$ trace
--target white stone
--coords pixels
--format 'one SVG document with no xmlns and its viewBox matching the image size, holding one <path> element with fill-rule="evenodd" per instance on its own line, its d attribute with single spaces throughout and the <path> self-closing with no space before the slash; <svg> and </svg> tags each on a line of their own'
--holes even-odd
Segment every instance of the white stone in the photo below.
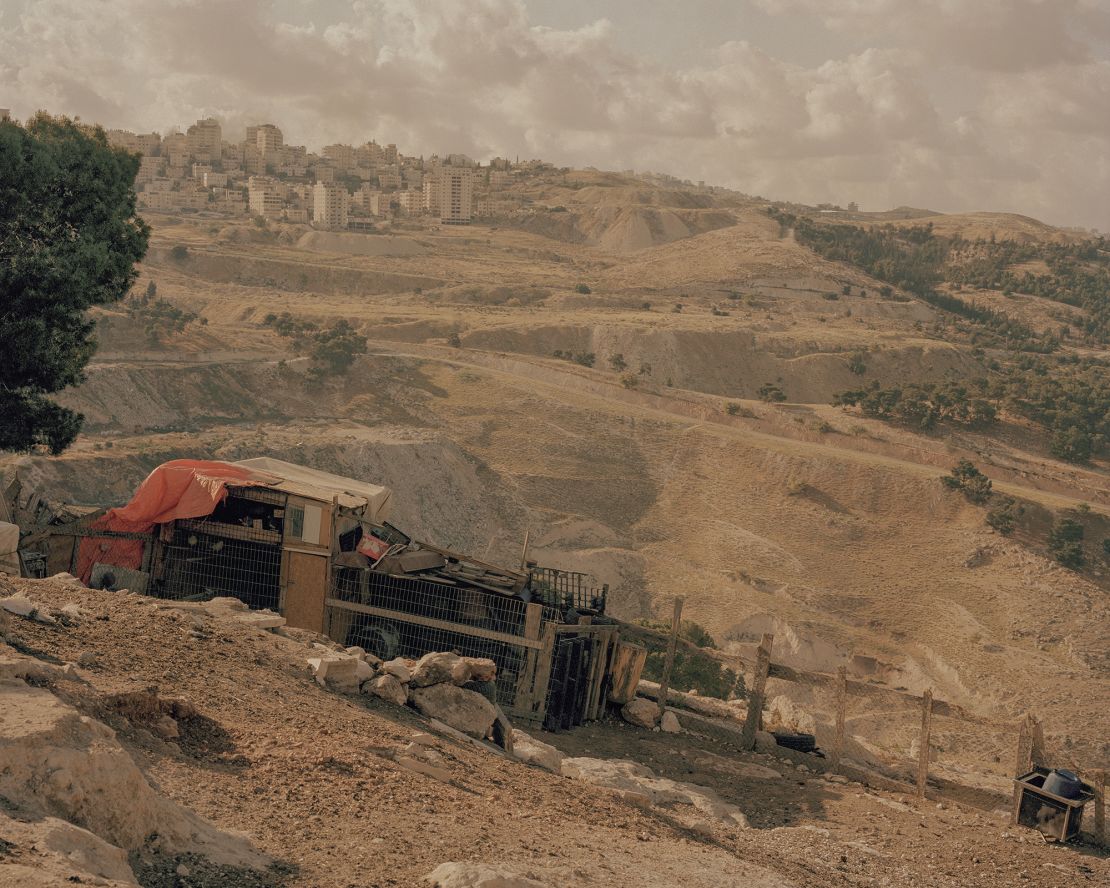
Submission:
<svg viewBox="0 0 1110 888">
<path fill-rule="evenodd" d="M 381 666 L 384 672 L 394 676 L 402 683 L 408 683 L 411 679 L 411 672 L 403 658 L 396 658 L 386 662 Z"/>
<path fill-rule="evenodd" d="M 462 732 L 479 739 L 486 739 L 497 716 L 497 708 L 481 694 L 446 683 L 414 688 L 410 692 L 410 700 L 417 710 L 430 717 L 437 719 Z"/>
<path fill-rule="evenodd" d="M 660 728 L 662 732 L 675 734 L 676 733 L 681 733 L 683 729 L 679 720 L 675 714 L 669 710 L 665 711 L 660 721 Z"/>
<path fill-rule="evenodd" d="M 495 681 L 497 673 L 497 665 L 492 659 L 484 658 L 480 658 L 464 657 L 463 659 L 468 665 L 470 670 L 469 679 L 475 681 Z"/>
<path fill-rule="evenodd" d="M 423 879 L 437 888 L 548 888 L 544 883 L 517 874 L 511 871 L 481 863 L 461 862 L 449 862 L 440 865 Z"/>
<path fill-rule="evenodd" d="M 559 750 L 552 746 L 536 739 L 530 735 L 518 729 L 513 729 L 512 734 L 512 740 L 513 756 L 524 763 L 534 765 L 556 773 L 561 773 L 561 767 L 564 756 Z"/>
<path fill-rule="evenodd" d="M 621 712 L 622 718 L 629 723 L 647 729 L 655 727 L 659 719 L 659 708 L 657 704 L 645 698 L 637 697 L 622 707 Z"/>
<path fill-rule="evenodd" d="M 399 680 L 393 674 L 382 674 L 363 684 L 363 692 L 371 694 L 401 707 L 407 703 L 407 692 Z"/>
<path fill-rule="evenodd" d="M 414 687 L 425 687 L 447 682 L 457 685 L 462 685 L 470 679 L 470 667 L 464 659 L 450 652 L 433 652 L 422 656 L 412 671 L 410 683 Z"/>
</svg>

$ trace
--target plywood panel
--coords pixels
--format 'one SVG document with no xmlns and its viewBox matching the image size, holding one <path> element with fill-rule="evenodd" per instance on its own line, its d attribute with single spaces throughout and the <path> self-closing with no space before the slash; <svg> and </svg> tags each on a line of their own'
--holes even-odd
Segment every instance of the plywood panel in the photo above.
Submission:
<svg viewBox="0 0 1110 888">
<path fill-rule="evenodd" d="M 327 577 L 327 556 L 287 551 L 284 554 L 285 566 L 285 589 L 283 615 L 288 625 L 317 632 L 323 632 L 324 611 Z"/>
</svg>

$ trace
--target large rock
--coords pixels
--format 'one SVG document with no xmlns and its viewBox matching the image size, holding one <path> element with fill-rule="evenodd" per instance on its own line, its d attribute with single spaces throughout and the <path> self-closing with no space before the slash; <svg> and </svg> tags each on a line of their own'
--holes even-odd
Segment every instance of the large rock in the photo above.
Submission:
<svg viewBox="0 0 1110 888">
<path fill-rule="evenodd" d="M 163 847 L 173 852 L 202 854 L 224 865 L 264 867 L 271 861 L 255 851 L 243 837 L 221 831 L 192 812 L 162 796 L 154 790 L 107 726 L 83 715 L 45 690 L 13 682 L 0 684 L 0 794 L 7 808 L 26 818 L 59 817 L 83 827 L 106 842 L 128 851 L 142 848 L 151 834 L 157 834 Z"/>
<path fill-rule="evenodd" d="M 138 888 L 128 861 L 127 852 L 105 841 L 89 831 L 54 817 L 26 821 L 13 819 L 0 811 L 0 835 L 15 848 L 33 849 L 33 866 L 24 866 L 0 854 L 0 885 L 18 888 L 48 888 L 76 884 L 92 884 L 109 888 Z"/>
<path fill-rule="evenodd" d="M 448 862 L 441 865 L 426 876 L 424 880 L 437 888 L 548 888 L 545 884 L 501 868 L 482 863 L 462 862 Z"/>
<path fill-rule="evenodd" d="M 396 658 L 386 662 L 382 666 L 382 671 L 395 677 L 400 683 L 408 683 L 411 679 L 411 671 L 403 658 Z"/>
<path fill-rule="evenodd" d="M 346 654 L 328 653 L 318 657 L 308 658 L 307 663 L 317 683 L 332 690 L 345 693 L 357 693 L 360 685 L 360 666 L 365 670 L 368 666 L 360 659 Z"/>
<path fill-rule="evenodd" d="M 813 715 L 785 695 L 780 695 L 773 698 L 767 708 L 764 721 L 768 729 L 801 733 L 816 734 L 816 723 Z"/>
<path fill-rule="evenodd" d="M 393 674 L 382 674 L 366 683 L 363 687 L 363 691 L 374 695 L 389 702 L 402 706 L 407 703 L 408 695 L 406 689 Z"/>
<path fill-rule="evenodd" d="M 497 666 L 494 660 L 486 658 L 463 657 L 464 662 L 468 665 L 470 672 L 469 678 L 471 681 L 486 682 L 495 682 L 497 673 Z"/>
<path fill-rule="evenodd" d="M 410 683 L 412 687 L 425 687 L 448 682 L 457 685 L 465 684 L 470 678 L 470 667 L 466 660 L 451 652 L 434 652 L 423 655 L 412 672 Z"/>
<path fill-rule="evenodd" d="M 556 773 L 561 773 L 561 766 L 564 756 L 558 749 L 537 739 L 518 729 L 513 729 L 512 734 L 512 753 L 514 757 L 523 762 L 543 768 Z"/>
<path fill-rule="evenodd" d="M 627 760 L 608 760 L 585 757 L 563 758 L 561 773 L 565 776 L 614 790 L 631 800 L 646 799 L 654 806 L 688 805 L 728 827 L 746 829 L 749 825 L 745 816 L 738 807 L 724 801 L 711 788 L 657 777 L 646 766 Z"/>
<path fill-rule="evenodd" d="M 681 724 L 675 713 L 669 711 L 665 711 L 660 721 L 660 729 L 662 732 L 676 734 L 681 733 L 683 729 Z"/>
<path fill-rule="evenodd" d="M 637 697 L 623 706 L 621 710 L 622 719 L 631 724 L 647 729 L 655 728 L 659 720 L 659 708 L 657 704 L 644 698 Z"/>
<path fill-rule="evenodd" d="M 497 708 L 480 694 L 445 683 L 423 687 L 415 687 L 410 690 L 410 700 L 417 710 L 471 736 L 482 739 L 488 736 L 491 727 L 497 716 Z"/>
</svg>

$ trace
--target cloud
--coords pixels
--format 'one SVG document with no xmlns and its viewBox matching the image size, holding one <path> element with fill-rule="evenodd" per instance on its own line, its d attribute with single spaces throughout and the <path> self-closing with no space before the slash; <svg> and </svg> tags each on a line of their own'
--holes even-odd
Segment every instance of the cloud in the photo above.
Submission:
<svg viewBox="0 0 1110 888">
<path fill-rule="evenodd" d="M 560 164 L 661 170 L 769 196 L 810 201 L 853 201 L 876 208 L 904 203 L 946 209 L 1002 209 L 1110 229 L 1110 211 L 1098 197 L 1110 191 L 1110 169 L 1096 160 L 1110 156 L 1110 63 L 1100 55 L 1104 0 L 755 0 L 751 0 L 786 26 L 799 15 L 859 37 L 860 49 L 814 66 L 796 65 L 746 41 L 724 40 L 694 63 L 678 66 L 621 49 L 619 15 L 564 29 L 535 26 L 521 0 L 356 0 L 337 17 L 329 0 L 302 0 L 297 21 L 282 19 L 267 0 L 5 0 L 0 15 L 0 79 L 18 116 L 41 108 L 147 132 L 215 114 L 232 136 L 248 123 L 270 120 L 283 127 L 288 141 L 317 149 L 333 141 L 389 140 L 408 153 L 541 156 Z"/>
</svg>

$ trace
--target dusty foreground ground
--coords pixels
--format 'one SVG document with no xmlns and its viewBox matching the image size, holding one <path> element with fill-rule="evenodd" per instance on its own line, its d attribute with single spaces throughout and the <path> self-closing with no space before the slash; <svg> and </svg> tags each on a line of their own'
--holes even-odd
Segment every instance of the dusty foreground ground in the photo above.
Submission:
<svg viewBox="0 0 1110 888">
<path fill-rule="evenodd" d="M 412 886 L 445 861 L 478 861 L 498 865 L 549 886 L 843 886 L 1062 886 L 1108 884 L 1110 861 L 1088 846 L 1049 846 L 1034 832 L 1012 828 L 1001 815 L 934 801 L 917 808 L 909 801 L 856 784 L 831 781 L 783 759 L 743 754 L 705 736 L 652 734 L 613 720 L 546 739 L 572 755 L 633 759 L 650 765 L 658 775 L 710 786 L 746 813 L 752 828 L 740 831 L 707 822 L 685 805 L 642 809 L 613 793 L 510 760 L 446 736 L 434 740 L 451 778 L 449 783 L 402 768 L 392 756 L 428 727 L 414 712 L 363 696 L 343 697 L 315 685 L 306 673 L 304 641 L 162 608 L 150 598 L 95 591 L 58 581 L 15 581 L 15 586 L 50 614 L 75 604 L 52 625 L 12 617 L 7 630 L 13 646 L 0 645 L 0 667 L 26 657 L 58 667 L 81 660 L 68 676 L 32 680 L 83 713 L 106 722 L 149 780 L 166 796 L 194 810 L 223 830 L 242 830 L 277 863 L 259 872 L 219 867 L 175 850 L 168 838 L 127 849 L 143 885 L 213 888 L 217 886 Z M 20 881 L 44 857 L 44 844 L 20 841 L 21 808 L 0 797 L 0 827 L 7 822 L 12 836 L 0 834 L 0 885 L 76 884 L 76 880 Z M 181 698 L 197 710 L 179 709 L 180 737 L 170 743 L 157 738 L 140 710 L 110 706 L 109 695 L 154 689 L 161 698 Z M 0 709 L 0 788 L 13 772 L 13 735 L 33 719 L 25 712 L 22 723 Z M 104 821 L 98 805 L 128 805 L 105 792 L 75 802 L 81 827 Z M 0 670 L 0 692 L 18 685 L 11 668 Z"/>
</svg>

